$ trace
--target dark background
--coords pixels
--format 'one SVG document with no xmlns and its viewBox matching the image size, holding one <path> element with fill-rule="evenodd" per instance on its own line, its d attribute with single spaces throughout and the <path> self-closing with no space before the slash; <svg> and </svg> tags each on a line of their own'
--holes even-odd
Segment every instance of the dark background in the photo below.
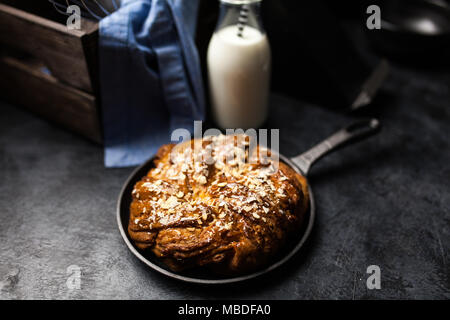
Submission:
<svg viewBox="0 0 450 320">
<path fill-rule="evenodd" d="M 291 156 L 301 153 L 336 130 L 356 119 L 376 116 L 383 124 L 383 131 L 375 137 L 325 158 L 312 170 L 310 179 L 317 203 L 317 223 L 305 248 L 286 266 L 262 278 L 238 285 L 208 287 L 182 283 L 167 278 L 147 268 L 129 252 L 119 233 L 115 217 L 116 202 L 121 187 L 133 169 L 104 169 L 102 148 L 63 130 L 15 106 L 0 101 L 0 284 L 0 299 L 122 298 L 153 299 L 240 298 L 279 299 L 450 299 L 450 184 L 450 71 L 444 62 L 431 59 L 425 65 L 421 59 L 390 58 L 391 74 L 382 87 L 373 104 L 355 113 L 327 108 L 277 89 L 271 94 L 269 128 L 280 128 L 282 153 Z M 376 63 L 382 55 L 369 43 L 360 10 L 348 5 L 329 9 L 337 16 L 350 44 L 364 63 Z M 366 267 L 377 264 L 381 269 L 381 290 L 367 290 L 366 285 Z M 82 269 L 81 290 L 68 290 L 66 268 L 71 265 L 77 265 Z"/>
</svg>

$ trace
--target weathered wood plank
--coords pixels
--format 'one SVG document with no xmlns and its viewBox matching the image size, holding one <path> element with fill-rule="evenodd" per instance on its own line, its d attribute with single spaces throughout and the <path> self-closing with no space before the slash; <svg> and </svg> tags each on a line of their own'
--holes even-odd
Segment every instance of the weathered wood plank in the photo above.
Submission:
<svg viewBox="0 0 450 320">
<path fill-rule="evenodd" d="M 84 136 L 97 143 L 101 143 L 102 138 L 98 107 L 96 98 L 93 95 L 71 87 L 61 82 L 53 76 L 46 74 L 39 70 L 38 65 L 30 65 L 11 57 L 5 56 L 0 56 L 0 93 L 2 97 L 8 100 L 21 105 L 34 112 L 48 119 Z"/>
<path fill-rule="evenodd" d="M 87 41 L 83 42 L 83 38 L 89 36 L 98 32 L 98 26 L 90 22 L 83 21 L 87 30 L 70 30 L 64 25 L 15 8 L 0 3 L 0 43 L 10 47 L 24 51 L 43 61 L 53 75 L 61 81 L 88 92 L 93 92 L 93 85 L 90 77 L 89 68 L 86 54 L 93 52 L 92 48 L 84 48 L 83 45 L 95 46 L 97 44 Z"/>
</svg>

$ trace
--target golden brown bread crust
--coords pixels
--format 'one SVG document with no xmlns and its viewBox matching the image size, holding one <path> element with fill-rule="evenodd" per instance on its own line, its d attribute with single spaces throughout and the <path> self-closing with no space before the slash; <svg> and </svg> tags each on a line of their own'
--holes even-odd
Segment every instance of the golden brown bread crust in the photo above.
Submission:
<svg viewBox="0 0 450 320">
<path fill-rule="evenodd" d="M 308 207 L 309 199 L 306 179 L 280 161 L 278 169 L 275 173 L 271 172 L 274 163 L 270 161 L 258 161 L 252 164 L 247 161 L 251 155 L 263 149 L 258 146 L 252 154 L 247 148 L 245 154 L 239 153 L 234 142 L 223 136 L 198 141 L 202 152 L 210 151 L 215 162 L 197 158 L 196 153 L 189 152 L 196 141 L 181 144 L 174 149 L 174 145 L 166 145 L 160 148 L 155 159 L 155 167 L 134 186 L 128 231 L 138 248 L 151 251 L 160 258 L 173 270 L 177 271 L 196 266 L 211 266 L 216 270 L 227 273 L 239 273 L 252 270 L 267 263 L 285 242 L 288 236 L 299 230 Z M 224 155 L 228 156 L 231 153 L 243 156 L 230 161 L 221 161 Z"/>
</svg>

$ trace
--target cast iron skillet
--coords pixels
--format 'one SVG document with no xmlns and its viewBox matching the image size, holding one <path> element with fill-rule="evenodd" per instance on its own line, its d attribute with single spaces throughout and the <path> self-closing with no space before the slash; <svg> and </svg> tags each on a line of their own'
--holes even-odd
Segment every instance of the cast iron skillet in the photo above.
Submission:
<svg viewBox="0 0 450 320">
<path fill-rule="evenodd" d="M 129 208 L 132 200 L 131 195 L 134 186 L 153 166 L 153 157 L 135 170 L 127 180 L 120 193 L 117 205 L 117 220 L 120 232 L 127 246 L 135 256 L 151 268 L 163 274 L 172 278 L 187 282 L 206 284 L 222 284 L 238 282 L 253 278 L 269 272 L 282 265 L 295 255 L 303 245 L 310 234 L 315 220 L 315 205 L 313 193 L 308 182 L 310 198 L 309 207 L 306 220 L 303 224 L 303 229 L 297 235 L 290 239 L 278 255 L 273 259 L 272 263 L 258 271 L 248 274 L 238 276 L 230 277 L 218 275 L 203 269 L 194 270 L 178 273 L 173 272 L 166 266 L 152 253 L 144 253 L 136 248 L 133 243 L 128 234 L 127 228 L 129 219 Z M 286 157 L 280 154 L 280 160 L 287 164 L 297 172 L 306 177 L 311 166 L 319 159 L 325 155 L 339 148 L 374 134 L 379 131 L 380 125 L 377 119 L 371 119 L 357 122 L 337 132 L 308 151 L 298 156 L 291 158 Z"/>
</svg>

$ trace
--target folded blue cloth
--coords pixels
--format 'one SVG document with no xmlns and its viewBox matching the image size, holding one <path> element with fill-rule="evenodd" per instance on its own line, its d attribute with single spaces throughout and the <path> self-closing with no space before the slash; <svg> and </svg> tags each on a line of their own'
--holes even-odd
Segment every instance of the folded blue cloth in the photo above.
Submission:
<svg viewBox="0 0 450 320">
<path fill-rule="evenodd" d="M 204 120 L 205 114 L 204 92 L 198 54 L 193 40 L 199 0 L 123 0 L 120 9 L 100 21 L 100 31 L 99 48 L 101 95 L 105 154 L 104 162 L 106 167 L 120 167 L 138 165 L 153 155 L 161 145 L 170 142 L 171 132 L 178 128 L 185 128 L 193 132 L 193 120 Z"/>
</svg>

